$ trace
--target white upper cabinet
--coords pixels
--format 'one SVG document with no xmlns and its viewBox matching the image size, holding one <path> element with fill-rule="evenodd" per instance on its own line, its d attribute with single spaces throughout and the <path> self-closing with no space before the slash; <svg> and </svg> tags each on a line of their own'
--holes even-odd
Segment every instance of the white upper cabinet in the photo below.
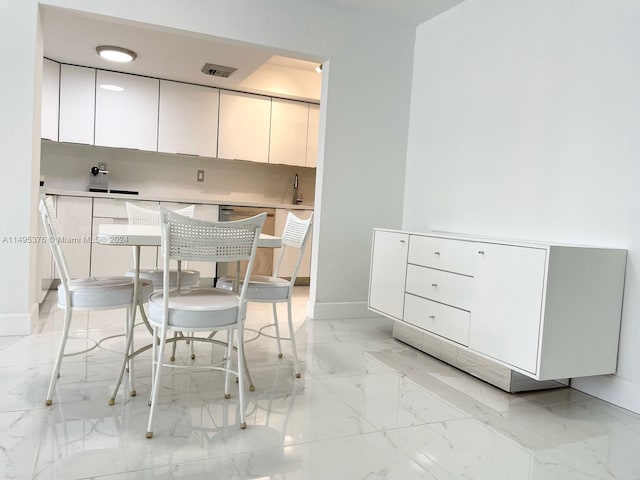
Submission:
<svg viewBox="0 0 640 480">
<path fill-rule="evenodd" d="M 299 166 L 305 166 L 306 160 L 306 146 L 309 109 L 309 104 L 305 103 L 273 98 L 271 106 L 271 127 L 270 142 L 269 163 L 276 164 L 285 164 Z"/>
<path fill-rule="evenodd" d="M 307 135 L 306 158 L 306 167 L 311 167 L 315 168 L 317 165 L 318 148 L 319 126 L 320 106 L 315 104 L 309 104 L 309 112 Z"/>
<path fill-rule="evenodd" d="M 44 58 L 43 63 L 42 96 L 41 117 L 41 138 L 57 141 L 58 137 L 59 94 L 60 78 L 60 64 Z"/>
<path fill-rule="evenodd" d="M 218 141 L 218 158 L 247 160 L 267 163 L 269 159 L 269 147 L 271 98 L 256 95 L 234 92 L 220 91 L 220 117 Z"/>
<path fill-rule="evenodd" d="M 96 75 L 96 69 L 69 65 L 61 65 L 60 82 L 60 130 L 59 141 L 88 144 L 94 144 L 95 93 Z"/>
<path fill-rule="evenodd" d="M 98 70 L 97 74 L 96 89 L 96 106 L 95 145 L 129 148 L 152 151 L 157 151 L 159 79 L 109 72 Z"/>
<path fill-rule="evenodd" d="M 217 155 L 217 142 L 219 89 L 162 80 L 160 85 L 158 140 L 158 152 L 177 153 L 214 157 Z"/>
</svg>

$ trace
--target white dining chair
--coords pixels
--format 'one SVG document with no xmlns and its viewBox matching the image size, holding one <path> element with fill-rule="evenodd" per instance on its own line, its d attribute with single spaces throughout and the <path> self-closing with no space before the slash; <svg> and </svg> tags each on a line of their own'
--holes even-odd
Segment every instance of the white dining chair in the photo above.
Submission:
<svg viewBox="0 0 640 480">
<path fill-rule="evenodd" d="M 238 377 L 239 388 L 240 428 L 246 428 L 244 395 L 245 384 L 244 335 L 244 322 L 246 314 L 246 286 L 242 287 L 239 292 L 227 291 L 212 287 L 182 288 L 179 275 L 176 289 L 171 289 L 168 281 L 169 271 L 168 267 L 171 260 L 177 261 L 179 272 L 183 261 L 234 262 L 249 260 L 244 280 L 246 285 L 253 267 L 258 240 L 266 217 L 265 213 L 243 220 L 227 222 L 211 222 L 189 218 L 161 208 L 162 247 L 164 274 L 163 290 L 151 296 L 149 304 L 149 318 L 154 331 L 154 338 L 159 336 L 159 346 L 153 341 L 152 387 L 148 425 L 146 437 L 153 438 L 153 423 L 163 367 L 182 368 L 195 368 L 191 365 L 180 365 L 165 362 L 164 358 L 168 331 L 197 332 L 227 331 L 226 354 L 222 365 L 215 364 L 207 365 L 201 368 L 225 371 L 224 395 L 229 398 L 230 373 Z M 237 358 L 236 369 L 232 369 L 233 332 L 237 330 Z M 188 338 L 192 341 L 213 341 L 211 336 L 194 336 Z"/>
<path fill-rule="evenodd" d="M 160 210 L 148 208 L 141 206 L 131 202 L 126 202 L 127 215 L 129 224 L 146 225 L 160 226 Z M 154 290 L 162 290 L 164 276 L 163 272 L 163 268 L 149 267 L 141 268 L 138 273 L 140 279 L 146 280 L 152 282 Z M 200 278 L 200 272 L 192 269 L 181 269 L 180 276 L 180 284 L 184 287 L 195 286 L 199 284 Z M 189 218 L 193 218 L 195 210 L 195 205 L 191 205 L 178 209 L 172 211 Z M 171 287 L 176 287 L 178 282 L 177 276 L 178 274 L 177 269 L 171 268 L 169 272 L 169 281 Z M 171 360 L 175 360 L 177 342 L 173 342 Z M 135 277 L 136 271 L 133 269 L 125 272 L 125 276 Z M 148 320 L 143 309 L 141 307 L 140 312 L 144 322 L 148 325 Z M 195 360 L 195 352 L 193 344 L 191 344 L 191 357 Z M 174 337 L 177 338 L 183 332 L 175 332 Z M 134 251 L 134 262 L 136 254 Z"/>
<path fill-rule="evenodd" d="M 62 247 L 65 241 L 58 224 L 52 197 L 43 197 L 40 201 L 39 208 L 48 241 L 60 279 L 60 283 L 57 293 L 57 305 L 64 310 L 64 321 L 62 333 L 46 397 L 46 405 L 52 405 L 53 390 L 60 373 L 61 361 L 65 355 L 65 348 L 69 333 L 73 311 L 88 311 L 127 308 L 126 328 L 128 340 L 133 326 L 133 306 L 134 284 L 133 279 L 125 276 L 101 277 L 71 278 Z M 129 363 L 130 343 L 126 342 L 123 363 L 112 399 L 114 398 L 126 367 Z M 153 290 L 149 281 L 140 281 L 140 299 L 146 303 Z"/>
<path fill-rule="evenodd" d="M 273 276 L 254 275 L 250 277 L 247 293 L 247 300 L 251 302 L 272 303 L 273 315 L 273 323 L 263 326 L 259 331 L 262 335 L 269 336 L 262 331 L 273 326 L 275 330 L 279 358 L 282 358 L 281 340 L 289 340 L 291 344 L 294 363 L 294 371 L 296 378 L 300 378 L 300 373 L 292 317 L 292 307 L 291 303 L 293 291 L 299 268 L 303 257 L 311 226 L 313 214 L 306 220 L 300 219 L 289 211 L 282 236 L 282 246 Z M 297 249 L 297 257 L 290 279 L 279 277 L 279 272 L 288 249 Z M 277 304 L 287 302 L 287 308 L 289 332 L 289 337 L 281 338 L 277 312 Z M 218 279 L 216 286 L 226 290 L 233 290 L 235 278 L 228 276 Z"/>
<path fill-rule="evenodd" d="M 160 210 L 143 207 L 131 202 L 126 202 L 127 215 L 129 224 L 150 225 L 160 225 Z M 140 268 L 139 275 L 140 279 L 151 281 L 156 290 L 162 289 L 163 281 L 164 277 L 162 268 Z M 198 285 L 200 278 L 200 272 L 195 270 L 185 269 L 181 269 L 181 286 L 191 286 Z M 190 205 L 186 207 L 174 210 L 175 213 L 185 216 L 189 218 L 193 218 L 195 209 L 195 205 Z M 171 269 L 169 279 L 171 286 L 177 286 L 177 269 Z M 135 270 L 130 270 L 125 273 L 126 276 L 135 276 Z"/>
</svg>

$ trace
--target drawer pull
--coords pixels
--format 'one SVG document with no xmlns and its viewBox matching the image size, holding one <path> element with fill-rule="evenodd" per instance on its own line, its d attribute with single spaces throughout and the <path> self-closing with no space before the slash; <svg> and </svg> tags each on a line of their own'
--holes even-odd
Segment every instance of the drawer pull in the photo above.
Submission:
<svg viewBox="0 0 640 480">
<path fill-rule="evenodd" d="M 431 286 L 435 288 L 437 288 L 438 284 L 436 283 L 432 283 Z"/>
<path fill-rule="evenodd" d="M 405 243 L 405 240 L 400 240 L 400 243 L 403 244 Z"/>
<path fill-rule="evenodd" d="M 435 319 L 435 316 L 433 315 L 429 315 L 429 319 Z"/>
<path fill-rule="evenodd" d="M 439 253 L 441 252 L 437 251 L 433 253 L 438 256 L 441 254 Z"/>
<path fill-rule="evenodd" d="M 478 254 L 484 255 L 485 253 L 485 251 L 481 250 L 480 251 L 479 249 Z"/>
</svg>

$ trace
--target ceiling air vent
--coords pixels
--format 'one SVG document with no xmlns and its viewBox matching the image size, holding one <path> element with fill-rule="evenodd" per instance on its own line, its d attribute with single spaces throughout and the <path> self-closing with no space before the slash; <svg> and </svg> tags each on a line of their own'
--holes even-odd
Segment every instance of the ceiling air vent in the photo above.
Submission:
<svg viewBox="0 0 640 480">
<path fill-rule="evenodd" d="M 238 69 L 237 68 L 206 63 L 201 70 L 204 74 L 214 76 L 226 78 L 230 76 L 234 72 Z"/>
</svg>

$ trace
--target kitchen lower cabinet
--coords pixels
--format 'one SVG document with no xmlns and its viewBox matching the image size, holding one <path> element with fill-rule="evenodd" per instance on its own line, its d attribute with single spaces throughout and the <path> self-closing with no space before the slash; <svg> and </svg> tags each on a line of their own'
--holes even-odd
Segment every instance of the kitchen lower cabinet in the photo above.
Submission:
<svg viewBox="0 0 640 480">
<path fill-rule="evenodd" d="M 37 233 L 39 241 L 37 248 L 37 263 L 38 267 L 37 271 L 36 284 L 37 299 L 38 303 L 42 303 L 52 284 L 55 277 L 55 271 L 52 252 L 48 240 L 46 231 L 38 211 L 38 226 Z M 54 205 L 57 198 L 53 195 Z"/>
<path fill-rule="evenodd" d="M 123 246 L 103 245 L 93 242 L 91 252 L 91 276 L 121 276 L 134 267 L 133 246 Z M 100 224 L 127 224 L 126 201 L 118 199 L 94 198 L 92 225 L 93 238 L 97 237 Z M 154 246 L 141 247 L 140 262 L 141 268 L 155 268 L 157 263 L 158 247 Z M 158 202 L 134 202 L 141 206 L 151 208 L 158 208 Z"/>
<path fill-rule="evenodd" d="M 312 231 L 310 231 L 303 256 L 300 265 L 297 276 L 296 284 L 300 285 L 304 284 L 308 285 L 311 273 L 311 255 Z M 275 214 L 275 220 L 274 235 L 280 237 L 282 236 L 285 227 L 287 216 L 290 211 L 299 218 L 307 220 L 313 212 L 312 210 L 298 210 L 276 209 Z M 287 249 L 281 262 L 278 276 L 284 278 L 291 278 L 299 253 L 297 249 Z M 274 249 L 273 256 L 273 265 L 275 270 L 280 254 L 280 249 Z"/>
<path fill-rule="evenodd" d="M 62 248 L 68 265 L 69 273 L 72 278 L 81 277 L 86 277 L 90 275 L 90 264 L 92 241 L 92 233 L 91 224 L 93 199 L 89 197 L 58 196 L 57 201 L 57 220 L 63 235 Z M 55 278 L 59 278 L 57 272 Z"/>
<path fill-rule="evenodd" d="M 531 242 L 521 242 L 465 236 L 428 234 L 375 229 L 371 267 L 369 309 L 395 319 L 394 336 L 399 339 L 509 391 L 555 386 L 554 380 L 615 373 L 627 250 Z"/>
<path fill-rule="evenodd" d="M 399 232 L 374 230 L 369 289 L 369 309 L 395 319 L 402 319 L 403 316 L 409 235 Z"/>
<path fill-rule="evenodd" d="M 203 262 L 191 261 L 186 263 L 185 268 L 197 270 L 200 272 L 200 284 L 213 286 L 214 279 L 216 275 L 216 264 L 213 262 Z M 195 204 L 194 218 L 209 221 L 218 221 L 219 215 L 219 205 L 201 204 Z"/>
</svg>

